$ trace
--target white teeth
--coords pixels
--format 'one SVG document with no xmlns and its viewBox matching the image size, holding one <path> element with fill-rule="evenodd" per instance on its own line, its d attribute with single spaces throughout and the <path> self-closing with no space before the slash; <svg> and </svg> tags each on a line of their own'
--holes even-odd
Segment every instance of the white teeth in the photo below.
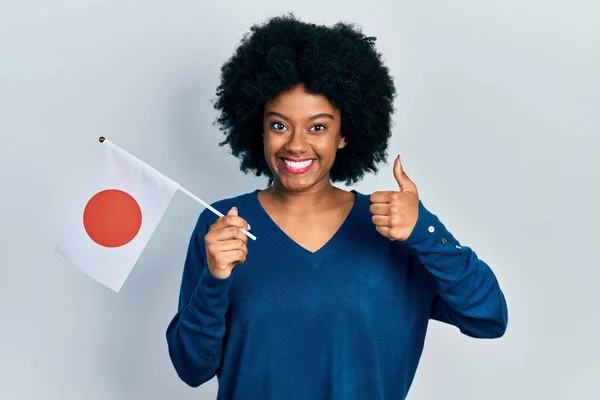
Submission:
<svg viewBox="0 0 600 400">
<path fill-rule="evenodd" d="M 308 166 L 314 162 L 314 160 L 308 160 L 300 162 L 297 162 L 288 160 L 284 160 L 285 164 L 291 168 L 296 169 L 300 169 L 304 168 Z"/>
</svg>

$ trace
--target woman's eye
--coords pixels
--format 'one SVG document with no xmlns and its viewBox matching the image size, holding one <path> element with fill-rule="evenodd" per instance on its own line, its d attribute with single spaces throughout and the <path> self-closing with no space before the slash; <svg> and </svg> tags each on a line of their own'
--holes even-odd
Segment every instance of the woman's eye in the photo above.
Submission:
<svg viewBox="0 0 600 400">
<path fill-rule="evenodd" d="M 325 128 L 326 130 L 326 126 L 321 124 L 318 124 L 311 127 L 311 130 L 320 131 L 324 130 Z"/>
<path fill-rule="evenodd" d="M 279 122 L 273 122 L 270 126 L 276 130 L 281 130 L 285 129 L 285 125 Z"/>
</svg>

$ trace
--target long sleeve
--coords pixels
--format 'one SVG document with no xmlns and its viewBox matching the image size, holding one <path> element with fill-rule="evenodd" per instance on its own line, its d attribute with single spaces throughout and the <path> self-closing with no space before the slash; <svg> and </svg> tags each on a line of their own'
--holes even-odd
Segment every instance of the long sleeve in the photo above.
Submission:
<svg viewBox="0 0 600 400">
<path fill-rule="evenodd" d="M 431 319 L 451 324 L 459 328 L 462 333 L 475 338 L 500 338 L 505 332 L 508 320 L 508 312 L 505 298 L 495 275 L 490 267 L 476 255 L 471 248 L 461 245 L 441 222 L 437 216 L 428 211 L 420 200 L 418 220 L 409 238 L 401 243 L 401 246 L 407 246 L 413 258 L 426 269 L 436 282 L 437 293 L 431 308 Z"/>
<path fill-rule="evenodd" d="M 180 290 L 178 311 L 170 323 L 166 332 L 169 354 L 178 376 L 188 385 L 196 387 L 209 380 L 215 376 L 220 364 L 222 347 L 226 327 L 225 318 L 228 307 L 228 292 L 232 277 L 225 279 L 220 279 L 212 275 L 206 265 L 206 255 L 203 238 L 208 228 L 207 216 L 204 212 L 199 218 L 190 240 L 184 266 Z"/>
</svg>

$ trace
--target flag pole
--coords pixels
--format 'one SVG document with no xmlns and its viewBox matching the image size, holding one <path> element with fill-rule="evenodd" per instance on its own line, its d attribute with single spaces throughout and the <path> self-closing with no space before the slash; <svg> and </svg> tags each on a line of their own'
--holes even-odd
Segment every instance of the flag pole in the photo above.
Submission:
<svg viewBox="0 0 600 400">
<path fill-rule="evenodd" d="M 208 209 L 215 214 L 220 217 L 224 217 L 224 214 L 217 210 L 209 204 L 203 200 L 193 194 L 183 187 L 178 184 L 178 189 L 182 192 Z M 245 234 L 253 240 L 257 240 L 255 236 L 244 229 L 241 229 L 244 234 Z M 99 136 L 99 143 L 104 143 L 106 139 L 104 136 Z"/>
</svg>

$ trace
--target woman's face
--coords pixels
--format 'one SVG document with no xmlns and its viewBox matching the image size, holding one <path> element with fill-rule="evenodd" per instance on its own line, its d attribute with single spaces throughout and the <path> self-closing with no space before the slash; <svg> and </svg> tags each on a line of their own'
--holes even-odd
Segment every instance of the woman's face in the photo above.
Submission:
<svg viewBox="0 0 600 400">
<path fill-rule="evenodd" d="M 298 192 L 329 184 L 329 172 L 334 162 L 337 150 L 344 146 L 344 140 L 341 136 L 341 113 L 322 95 L 309 94 L 305 91 L 304 86 L 300 85 L 275 97 L 266 103 L 263 117 L 264 151 L 265 158 L 274 177 L 274 184 L 290 191 Z"/>
</svg>

